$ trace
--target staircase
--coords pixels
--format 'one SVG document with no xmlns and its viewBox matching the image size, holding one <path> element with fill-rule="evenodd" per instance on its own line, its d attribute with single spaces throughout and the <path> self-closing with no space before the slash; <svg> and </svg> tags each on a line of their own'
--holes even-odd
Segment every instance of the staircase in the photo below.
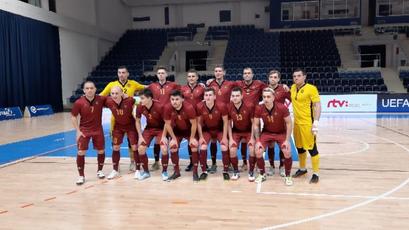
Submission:
<svg viewBox="0 0 409 230">
<path fill-rule="evenodd" d="M 394 70 L 390 68 L 382 68 L 381 70 L 382 76 L 386 85 L 388 89 L 388 92 L 397 93 L 405 93 L 407 92 L 403 85 L 401 80 L 399 78 L 399 74 Z"/>
</svg>

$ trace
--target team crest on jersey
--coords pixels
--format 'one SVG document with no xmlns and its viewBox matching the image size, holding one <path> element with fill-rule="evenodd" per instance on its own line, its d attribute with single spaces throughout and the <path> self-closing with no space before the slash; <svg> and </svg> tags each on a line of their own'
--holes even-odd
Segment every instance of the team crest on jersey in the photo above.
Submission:
<svg viewBox="0 0 409 230">
<path fill-rule="evenodd" d="M 131 86 L 128 82 L 127 87 L 131 87 Z"/>
<path fill-rule="evenodd" d="M 96 101 L 95 104 L 98 105 L 98 101 Z"/>
</svg>

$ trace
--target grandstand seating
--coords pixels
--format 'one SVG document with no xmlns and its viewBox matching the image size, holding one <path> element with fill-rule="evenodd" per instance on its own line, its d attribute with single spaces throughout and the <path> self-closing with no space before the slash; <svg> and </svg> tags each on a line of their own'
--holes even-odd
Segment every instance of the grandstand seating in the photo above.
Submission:
<svg viewBox="0 0 409 230">
<path fill-rule="evenodd" d="M 126 65 L 130 73 L 130 78 L 138 81 L 144 84 L 148 84 L 153 81 L 156 81 L 156 77 L 147 76 L 143 76 L 143 71 L 152 71 L 154 66 L 159 58 L 168 41 L 172 41 L 182 36 L 186 36 L 186 39 L 192 39 L 194 34 L 196 33 L 196 28 L 180 28 L 158 29 L 152 29 L 130 30 L 123 35 L 111 50 L 103 59 L 100 63 L 89 75 L 87 79 L 95 82 L 97 87 L 97 92 L 100 92 L 106 85 L 110 81 L 117 79 L 117 67 L 121 65 Z M 82 89 L 77 89 L 69 101 L 74 102 L 82 93 Z M 174 81 L 174 76 L 170 76 L 169 79 Z"/>
<path fill-rule="evenodd" d="M 303 68 L 307 75 L 308 82 L 315 84 L 322 93 L 354 93 L 388 91 L 379 71 L 338 72 L 341 62 L 334 38 L 334 30 L 293 31 L 287 32 L 267 32 L 252 25 L 240 25 L 238 26 L 221 26 L 209 27 L 206 37 L 207 40 L 229 40 L 224 59 L 224 64 L 226 71 L 226 80 L 241 80 L 243 67 L 251 67 L 254 72 L 254 78 L 266 81 L 266 74 L 272 69 L 278 69 L 282 74 L 282 83 L 292 85 L 292 73 L 295 68 Z M 144 71 L 152 71 L 155 65 L 168 41 L 174 41 L 184 36 L 188 39 L 192 39 L 197 27 L 187 28 L 155 29 L 128 30 L 90 75 L 86 79 L 95 81 L 99 92 L 108 82 L 116 79 L 116 70 L 119 65 L 126 65 L 131 73 L 130 79 L 136 79 L 144 85 L 156 80 L 156 76 L 143 76 Z M 82 90 L 77 90 L 71 98 L 72 102 L 82 94 Z M 203 82 L 214 76 L 208 75 L 201 75 L 198 80 Z M 406 87 L 409 83 L 406 77 L 403 81 Z M 172 75 L 169 80 L 175 80 Z"/>
<path fill-rule="evenodd" d="M 409 93 L 409 69 L 405 69 L 407 70 L 400 70 L 399 73 L 399 78 L 401 79 L 404 86 L 407 90 Z"/>
</svg>

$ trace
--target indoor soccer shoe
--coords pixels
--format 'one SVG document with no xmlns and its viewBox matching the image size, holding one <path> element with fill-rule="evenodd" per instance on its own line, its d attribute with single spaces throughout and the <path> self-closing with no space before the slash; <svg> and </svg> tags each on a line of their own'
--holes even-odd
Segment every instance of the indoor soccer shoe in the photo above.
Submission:
<svg viewBox="0 0 409 230">
<path fill-rule="evenodd" d="M 231 180 L 238 180 L 240 178 L 240 174 L 238 172 L 234 172 L 231 178 Z"/>
<path fill-rule="evenodd" d="M 271 166 L 267 172 L 267 176 L 273 176 L 275 173 L 275 168 L 272 167 Z"/>
<path fill-rule="evenodd" d="M 85 177 L 84 176 L 80 176 L 76 182 L 77 185 L 81 185 L 85 183 Z"/>
<path fill-rule="evenodd" d="M 228 173 L 226 172 L 224 172 L 223 175 L 223 179 L 226 181 L 230 180 L 230 177 Z"/>
<path fill-rule="evenodd" d="M 150 170 L 153 171 L 159 170 L 160 167 L 159 162 L 155 161 L 152 165 Z"/>
<path fill-rule="evenodd" d="M 208 173 L 207 172 L 203 172 L 200 176 L 200 178 L 199 178 L 201 181 L 205 181 L 207 179 L 208 175 Z"/>
<path fill-rule="evenodd" d="M 319 176 L 315 174 L 313 174 L 311 178 L 309 183 L 314 183 L 314 184 L 319 182 Z"/>
<path fill-rule="evenodd" d="M 115 178 L 119 176 L 119 172 L 115 170 L 114 170 L 108 175 L 107 179 L 110 180 Z"/>
<path fill-rule="evenodd" d="M 255 180 L 254 172 L 249 172 L 248 177 L 248 181 L 250 182 L 254 182 Z"/>
<path fill-rule="evenodd" d="M 193 181 L 195 182 L 199 182 L 200 178 L 199 180 L 199 177 L 197 173 L 193 173 Z"/>
<path fill-rule="evenodd" d="M 168 179 L 167 181 L 170 181 L 175 180 L 181 176 L 180 173 L 178 173 L 174 172 Z"/>
<path fill-rule="evenodd" d="M 193 166 L 194 165 L 190 163 L 186 168 L 185 171 L 187 172 L 192 171 Z"/>
<path fill-rule="evenodd" d="M 284 167 L 280 167 L 282 168 L 279 168 L 279 173 L 281 177 L 286 177 L 285 171 Z"/>
<path fill-rule="evenodd" d="M 266 181 L 266 176 L 264 175 L 259 174 L 256 179 L 255 182 L 257 183 L 261 183 L 265 181 Z"/>
<path fill-rule="evenodd" d="M 97 177 L 100 179 L 104 179 L 105 177 L 104 173 L 100 170 L 97 172 Z"/>
<path fill-rule="evenodd" d="M 144 180 L 150 177 L 150 173 L 148 172 L 144 172 L 142 173 L 141 173 L 139 178 L 137 179 L 140 180 Z"/>
<path fill-rule="evenodd" d="M 134 179 L 139 179 L 141 172 L 140 174 L 140 170 L 136 170 L 134 174 Z"/>
<path fill-rule="evenodd" d="M 169 178 L 168 172 L 167 171 L 163 171 L 161 175 L 162 176 L 162 180 L 165 181 L 167 181 Z"/>
<path fill-rule="evenodd" d="M 213 174 L 217 172 L 217 166 L 218 165 L 214 164 L 210 167 L 209 172 L 211 174 Z"/>
<path fill-rule="evenodd" d="M 305 170 L 298 169 L 294 175 L 293 174 L 293 178 L 295 178 L 305 175 L 307 172 L 306 168 Z"/>
<path fill-rule="evenodd" d="M 293 181 L 291 176 L 287 177 L 284 177 L 285 185 L 290 186 L 294 185 L 293 184 Z"/>
</svg>

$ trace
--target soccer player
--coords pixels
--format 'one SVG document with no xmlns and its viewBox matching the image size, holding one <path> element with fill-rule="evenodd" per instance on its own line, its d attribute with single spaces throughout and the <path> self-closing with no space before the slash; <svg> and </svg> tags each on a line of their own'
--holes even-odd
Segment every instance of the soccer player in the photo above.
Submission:
<svg viewBox="0 0 409 230">
<path fill-rule="evenodd" d="M 185 101 L 186 101 L 191 104 L 195 107 L 202 101 L 203 101 L 204 89 L 205 88 L 203 84 L 199 84 L 198 81 L 199 77 L 197 71 L 193 69 L 190 69 L 187 73 L 187 84 L 180 87 L 183 94 Z M 192 161 L 192 155 L 190 147 L 188 149 L 190 158 L 190 162 L 185 171 L 191 171 L 193 166 Z"/>
<path fill-rule="evenodd" d="M 291 98 L 289 90 L 281 84 L 279 84 L 281 77 L 281 75 L 279 71 L 275 70 L 271 70 L 268 75 L 269 84 L 268 86 L 273 89 L 275 93 L 274 97 L 275 97 L 274 101 L 280 103 L 285 104 L 286 100 L 291 101 Z M 272 145 L 268 147 L 268 154 L 270 165 L 270 170 L 266 174 L 270 176 L 274 175 L 274 171 L 275 167 L 274 162 L 275 154 L 274 149 L 274 145 Z M 280 176 L 285 177 L 284 162 L 284 156 L 282 151 L 280 149 L 279 156 L 279 170 Z"/>
<path fill-rule="evenodd" d="M 118 80 L 113 81 L 109 83 L 108 84 L 103 90 L 100 94 L 100 95 L 104 96 L 108 96 L 110 93 L 112 88 L 118 85 L 127 96 L 132 97 L 136 94 L 135 93 L 143 89 L 147 86 L 141 84 L 136 81 L 127 79 L 129 78 L 129 72 L 126 66 L 120 66 L 117 68 L 117 72 Z M 129 168 L 130 172 L 135 170 L 136 163 L 135 163 L 133 151 L 130 145 L 128 139 L 129 154 L 130 160 L 131 162 Z M 111 118 L 111 134 L 115 124 L 115 120 L 113 115 Z"/>
<path fill-rule="evenodd" d="M 198 118 L 198 128 L 200 151 L 200 161 L 202 169 L 202 173 L 199 179 L 202 180 L 206 180 L 207 176 L 206 162 L 207 158 L 207 147 L 210 140 L 214 142 L 219 141 L 221 146 L 223 165 L 223 176 L 224 180 L 229 180 L 230 178 L 228 171 L 229 164 L 230 162 L 228 150 L 228 141 L 227 137 L 228 133 L 228 117 L 226 105 L 220 102 L 216 102 L 216 97 L 214 89 L 209 87 L 205 89 L 204 96 L 204 101 L 198 104 L 197 108 Z M 193 178 L 197 178 L 197 165 L 194 164 L 193 174 L 196 174 Z"/>
<path fill-rule="evenodd" d="M 320 96 L 316 87 L 310 84 L 306 83 L 306 76 L 304 71 L 300 69 L 296 69 L 293 73 L 293 81 L 294 83 L 291 88 L 291 96 L 294 115 L 294 137 L 295 143 L 298 153 L 300 167 L 293 176 L 295 178 L 299 177 L 307 173 L 306 164 L 306 151 L 308 151 L 311 156 L 312 167 L 313 169 L 313 174 L 310 180 L 310 183 L 319 183 L 319 154 L 316 142 L 316 136 L 318 132 L 318 126 L 321 110 Z"/>
<path fill-rule="evenodd" d="M 153 99 L 163 106 L 169 104 L 170 100 L 170 95 L 173 90 L 179 89 L 179 86 L 174 82 L 167 81 L 168 74 L 167 69 L 166 67 L 160 66 L 157 69 L 156 73 L 158 80 L 158 82 L 154 82 L 149 85 L 148 88 L 152 91 L 153 97 Z M 153 165 L 151 166 L 151 170 L 154 171 L 159 170 L 160 166 L 159 163 L 159 155 L 161 147 L 157 144 L 155 144 L 154 147 L 154 155 L 155 161 Z"/>
<path fill-rule="evenodd" d="M 210 80 L 206 83 L 208 83 L 208 87 L 212 87 L 215 91 L 216 95 L 216 100 L 227 105 L 230 101 L 231 88 L 232 89 L 235 85 L 236 87 L 236 83 L 232 81 L 228 81 L 224 79 L 225 73 L 224 67 L 221 65 L 216 65 L 214 69 L 214 73 L 215 79 L 211 81 Z M 217 146 L 215 142 L 212 142 L 210 146 L 211 157 L 212 161 L 212 165 L 209 171 L 209 172 L 213 174 L 217 171 L 216 158 L 217 150 Z"/>
<path fill-rule="evenodd" d="M 180 177 L 179 158 L 178 152 L 181 142 L 183 138 L 187 140 L 192 151 L 192 160 L 195 168 L 197 167 L 198 157 L 197 146 L 198 148 L 198 142 L 196 138 L 197 124 L 197 120 L 195 108 L 190 104 L 184 101 L 183 95 L 180 90 L 174 90 L 171 94 L 170 99 L 171 103 L 165 106 L 164 115 L 165 125 L 161 143 L 163 149 L 169 146 L 171 154 L 171 159 L 174 166 L 174 172 L 168 179 L 168 181 L 174 180 Z M 167 134 L 171 138 L 169 142 L 166 138 Z M 194 181 L 198 181 L 198 178 L 194 178 L 193 177 Z"/>
<path fill-rule="evenodd" d="M 243 80 L 241 80 L 236 82 L 237 86 L 241 88 L 242 90 L 243 100 L 246 104 L 247 103 L 255 105 L 259 104 L 260 98 L 261 100 L 262 90 L 268 85 L 263 82 L 259 80 L 253 80 L 254 75 L 253 70 L 249 67 L 247 67 L 243 69 Z M 241 143 L 241 154 L 243 163 L 241 167 L 242 170 L 245 171 L 247 170 L 247 142 L 243 141 Z"/>
<path fill-rule="evenodd" d="M 232 163 L 234 171 L 233 175 L 231 179 L 236 181 L 239 177 L 237 151 L 238 145 L 242 142 L 248 143 L 249 152 L 250 154 L 251 162 L 255 162 L 254 148 L 255 142 L 254 136 L 252 131 L 252 127 L 254 115 L 254 104 L 250 103 L 246 103 L 243 99 L 243 95 L 241 87 L 236 87 L 232 89 L 231 98 L 231 103 L 229 103 L 228 110 L 229 126 L 229 136 L 230 158 L 230 162 Z M 249 176 L 249 180 L 254 181 L 255 179 L 253 174 Z"/>
<path fill-rule="evenodd" d="M 79 178 L 76 182 L 77 185 L 81 185 L 85 183 L 84 169 L 85 165 L 85 154 L 88 149 L 89 142 L 92 139 L 94 149 L 97 150 L 98 155 L 97 156 L 98 166 L 97 177 L 101 179 L 106 178 L 102 171 L 105 159 L 105 142 L 102 125 L 102 110 L 106 100 L 106 97 L 96 95 L 96 89 L 95 84 L 91 81 L 86 81 L 83 85 L 83 90 L 85 95 L 80 97 L 74 104 L 71 113 L 72 124 L 76 130 L 76 139 L 78 152 L 76 161 L 79 174 Z"/>
<path fill-rule="evenodd" d="M 135 126 L 135 120 L 132 113 L 134 108 L 135 100 L 133 97 L 129 97 L 123 98 L 124 94 L 122 90 L 119 86 L 115 86 L 111 88 L 110 97 L 107 98 L 105 105 L 111 110 L 112 114 L 115 119 L 115 123 L 112 132 L 112 136 L 113 150 L 112 154 L 113 170 L 106 179 L 113 179 L 119 176 L 120 147 L 123 141 L 124 135 L 126 134 L 128 138 L 129 143 L 133 152 L 133 156 L 137 154 L 137 132 Z M 139 162 L 137 155 L 134 159 Z"/>
<path fill-rule="evenodd" d="M 137 108 L 136 113 L 136 128 L 138 132 L 139 136 L 139 150 L 140 158 L 144 171 L 143 173 L 135 172 L 135 179 L 143 180 L 150 177 L 148 165 L 148 159 L 146 155 L 146 151 L 152 140 L 155 137 L 156 144 L 160 144 L 162 136 L 164 125 L 163 112 L 163 108 L 157 100 L 153 100 L 153 95 L 151 89 L 146 89 L 141 92 L 140 97 L 140 103 Z M 167 181 L 168 177 L 167 169 L 169 158 L 166 148 L 162 148 L 162 179 Z M 142 133 L 141 122 L 140 118 L 143 114 L 146 118 L 147 124 L 145 128 Z"/>
<path fill-rule="evenodd" d="M 290 142 L 292 127 L 290 114 L 286 106 L 280 103 L 274 102 L 274 90 L 270 88 L 265 88 L 262 95 L 264 104 L 256 106 L 254 118 L 254 133 L 256 140 L 255 150 L 257 159 L 257 165 L 260 170 L 260 173 L 255 181 L 259 183 L 267 180 L 264 174 L 265 170 L 265 163 L 263 157 L 263 153 L 266 147 L 272 143 L 277 142 L 280 148 L 283 152 L 285 158 L 284 162 L 286 175 L 285 180 L 285 185 L 292 185 L 293 183 L 290 175 L 292 163 Z M 260 120 L 263 120 L 263 128 L 260 133 Z M 249 173 L 253 173 L 250 167 Z M 252 166 L 252 162 L 250 162 L 250 166 Z"/>
</svg>

